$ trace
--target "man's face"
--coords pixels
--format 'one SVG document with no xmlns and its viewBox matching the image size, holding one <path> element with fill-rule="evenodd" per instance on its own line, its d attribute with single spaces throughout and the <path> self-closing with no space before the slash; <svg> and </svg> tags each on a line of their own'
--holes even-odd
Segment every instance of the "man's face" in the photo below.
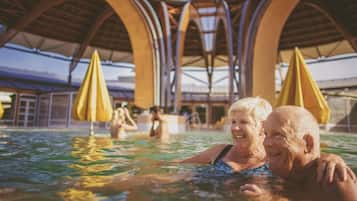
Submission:
<svg viewBox="0 0 357 201">
<path fill-rule="evenodd" d="M 159 111 L 154 111 L 150 114 L 152 114 L 152 118 L 155 120 L 159 120 L 159 116 L 160 118 L 159 114 L 160 116 Z"/>
<path fill-rule="evenodd" d="M 299 168 L 300 162 L 304 154 L 304 145 L 303 140 L 298 138 L 295 132 L 291 127 L 292 119 L 290 122 L 286 120 L 275 114 L 271 114 L 268 118 L 264 124 L 264 127 L 266 136 L 264 142 L 264 146 L 266 151 L 267 157 L 268 162 L 273 173 L 279 176 L 284 177 L 288 177 L 295 170 Z"/>
<path fill-rule="evenodd" d="M 264 135 L 260 135 L 262 126 L 261 122 L 256 122 L 250 113 L 249 113 L 245 111 L 237 111 L 233 113 L 231 123 L 231 134 L 235 144 L 238 144 L 237 148 L 239 148 L 239 152 L 243 154 L 245 153 L 249 153 L 253 151 L 258 147 L 256 146 L 262 146 L 263 138 L 264 140 Z"/>
</svg>

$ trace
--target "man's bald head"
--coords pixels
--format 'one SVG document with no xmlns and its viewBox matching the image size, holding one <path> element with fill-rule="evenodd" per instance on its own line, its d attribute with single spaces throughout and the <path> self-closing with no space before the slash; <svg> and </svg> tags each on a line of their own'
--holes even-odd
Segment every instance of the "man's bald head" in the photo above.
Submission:
<svg viewBox="0 0 357 201">
<path fill-rule="evenodd" d="M 270 118 L 274 117 L 275 118 L 284 125 L 289 125 L 290 128 L 293 129 L 294 133 L 299 139 L 303 138 L 305 134 L 309 134 L 313 137 L 316 144 L 314 152 L 319 153 L 320 151 L 319 145 L 320 141 L 319 132 L 319 126 L 316 120 L 312 114 L 307 110 L 304 108 L 296 106 L 280 106 L 282 107 L 277 107 L 269 116 L 267 120 Z"/>
</svg>

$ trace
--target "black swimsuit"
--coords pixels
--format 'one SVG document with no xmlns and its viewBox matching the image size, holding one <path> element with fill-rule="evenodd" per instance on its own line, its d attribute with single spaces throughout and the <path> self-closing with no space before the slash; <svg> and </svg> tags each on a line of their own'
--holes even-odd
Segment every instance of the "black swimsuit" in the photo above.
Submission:
<svg viewBox="0 0 357 201">
<path fill-rule="evenodd" d="M 222 159 L 229 151 L 233 146 L 234 145 L 227 145 L 216 158 L 216 159 L 212 161 L 210 169 L 213 174 L 218 175 L 222 175 L 222 176 L 226 175 L 230 175 L 237 174 L 245 176 L 272 176 L 272 174 L 267 163 L 261 166 L 254 168 L 243 170 L 239 172 L 235 172 L 233 168 L 223 161 Z"/>
</svg>

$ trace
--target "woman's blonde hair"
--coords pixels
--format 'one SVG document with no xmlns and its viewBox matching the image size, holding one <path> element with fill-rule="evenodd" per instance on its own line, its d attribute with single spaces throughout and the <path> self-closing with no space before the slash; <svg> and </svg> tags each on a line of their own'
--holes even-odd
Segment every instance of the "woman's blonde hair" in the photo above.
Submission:
<svg viewBox="0 0 357 201">
<path fill-rule="evenodd" d="M 228 111 L 228 116 L 231 120 L 235 112 L 242 111 L 250 113 L 256 121 L 264 121 L 272 111 L 272 107 L 270 103 L 264 99 L 259 97 L 247 97 L 238 100 L 231 105 Z"/>
<path fill-rule="evenodd" d="M 122 108 L 118 108 L 114 110 L 112 116 L 112 120 L 119 120 L 117 119 L 125 120 L 124 110 Z"/>
</svg>

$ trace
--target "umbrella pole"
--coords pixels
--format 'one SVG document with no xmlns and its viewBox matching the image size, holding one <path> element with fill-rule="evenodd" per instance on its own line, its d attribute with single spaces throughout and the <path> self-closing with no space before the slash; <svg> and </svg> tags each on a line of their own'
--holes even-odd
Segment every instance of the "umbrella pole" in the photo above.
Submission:
<svg viewBox="0 0 357 201">
<path fill-rule="evenodd" d="M 90 124 L 91 122 L 90 127 L 90 131 L 89 129 L 90 133 L 90 136 L 93 136 L 94 134 L 93 122 L 91 120 Z"/>
</svg>

